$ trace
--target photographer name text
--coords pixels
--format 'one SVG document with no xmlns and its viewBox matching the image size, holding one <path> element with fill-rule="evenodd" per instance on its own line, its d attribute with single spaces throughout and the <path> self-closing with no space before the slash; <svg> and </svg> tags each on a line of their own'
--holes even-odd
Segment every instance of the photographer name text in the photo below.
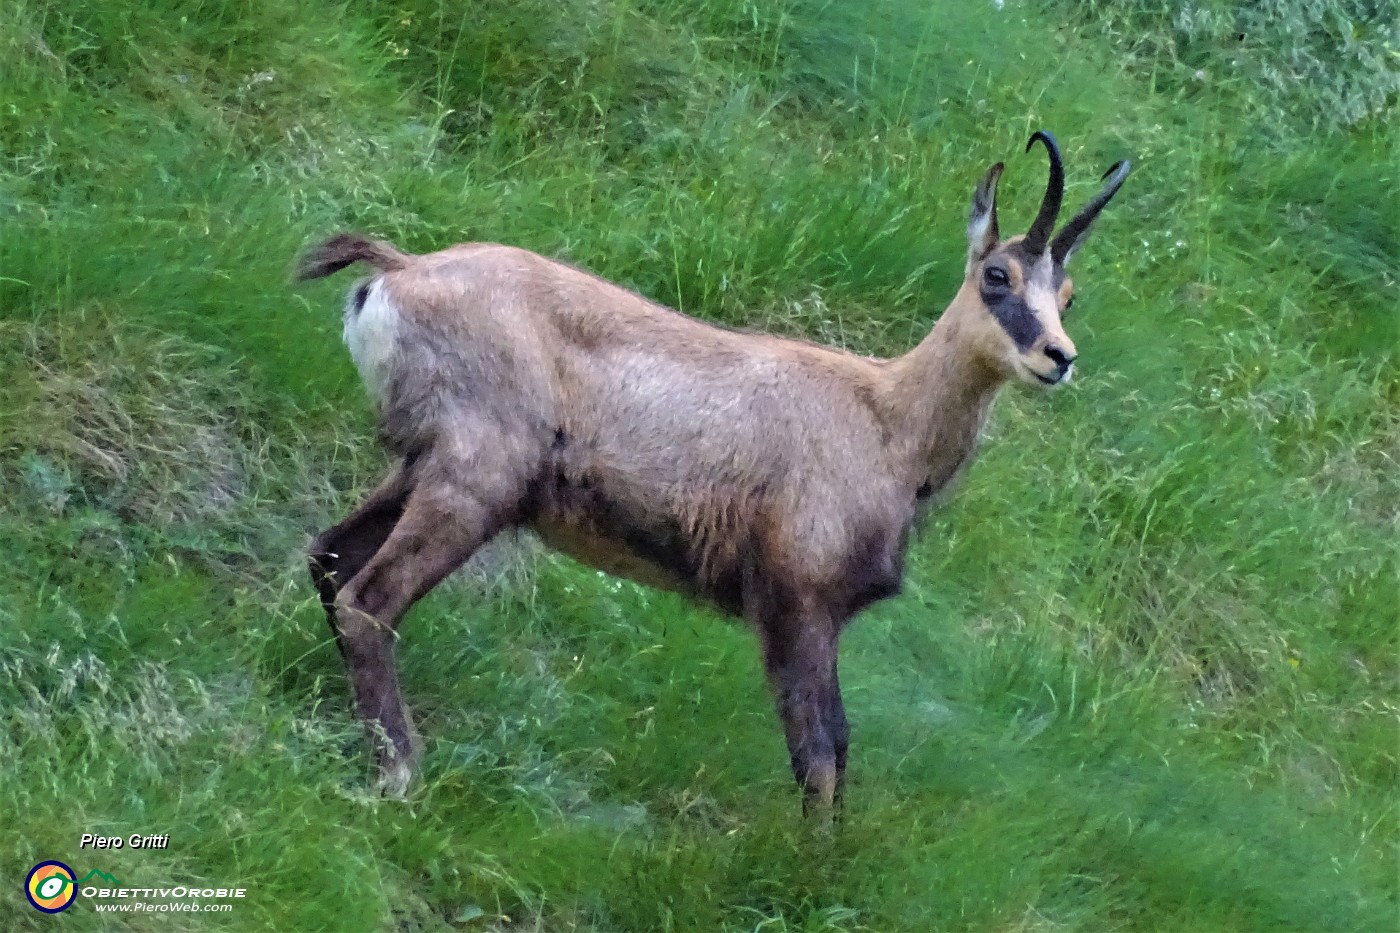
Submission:
<svg viewBox="0 0 1400 933">
<path fill-rule="evenodd" d="M 101 836 L 85 833 L 81 835 L 79 848 L 108 849 L 167 849 L 169 842 L 169 834 L 157 834 L 145 835 L 134 833 L 124 839 L 119 836 Z"/>
</svg>

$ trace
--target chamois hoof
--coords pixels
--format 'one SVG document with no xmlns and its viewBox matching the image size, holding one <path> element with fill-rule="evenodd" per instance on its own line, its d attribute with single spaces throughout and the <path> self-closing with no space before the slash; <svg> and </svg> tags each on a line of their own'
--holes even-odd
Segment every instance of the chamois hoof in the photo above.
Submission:
<svg viewBox="0 0 1400 933">
<path fill-rule="evenodd" d="M 382 767 L 377 784 L 380 795 L 386 799 L 397 800 L 406 800 L 408 790 L 412 782 L 413 774 L 413 767 L 407 761 L 398 761 Z"/>
</svg>

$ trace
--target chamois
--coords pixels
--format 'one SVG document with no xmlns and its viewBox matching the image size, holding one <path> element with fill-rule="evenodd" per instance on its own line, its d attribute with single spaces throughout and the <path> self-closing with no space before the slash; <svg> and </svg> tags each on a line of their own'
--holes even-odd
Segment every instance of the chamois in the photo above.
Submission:
<svg viewBox="0 0 1400 933">
<path fill-rule="evenodd" d="M 972 198 L 964 282 L 927 337 L 902 357 L 877 360 L 802 341 L 725 329 L 686 316 L 571 266 L 510 246 L 474 242 L 423 255 L 409 255 L 387 243 L 344 232 L 309 250 L 298 267 L 298 280 L 317 279 L 361 261 L 376 271 L 350 292 L 343 337 L 377 408 L 380 440 L 400 463 L 358 509 L 311 543 L 309 566 L 348 671 L 356 707 L 376 752 L 382 791 L 401 796 L 407 788 L 422 747 L 398 686 L 393 651 L 398 625 L 411 606 L 504 528 L 528 527 L 549 546 L 610 574 L 687 594 L 746 621 L 755 628 L 805 806 L 830 807 L 842 793 L 850 730 L 837 679 L 838 638 L 845 624 L 867 606 L 900 592 L 908 537 L 923 504 L 943 490 L 974 456 L 980 430 L 999 387 L 1012 380 L 1043 387 L 1068 382 L 1077 351 L 1060 323 L 1073 291 L 1064 267 L 1130 171 L 1126 160 L 1110 167 L 1102 190 L 1055 235 L 1064 182 L 1061 153 L 1051 134 L 1034 133 L 1049 155 L 1049 183 L 1029 232 L 1001 240 L 995 198 L 1003 163 L 989 169 Z"/>
</svg>

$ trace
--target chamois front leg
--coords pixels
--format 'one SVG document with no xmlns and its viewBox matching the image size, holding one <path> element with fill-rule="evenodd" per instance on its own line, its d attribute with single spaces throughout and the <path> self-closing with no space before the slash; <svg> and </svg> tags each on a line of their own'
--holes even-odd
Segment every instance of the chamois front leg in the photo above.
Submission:
<svg viewBox="0 0 1400 933">
<path fill-rule="evenodd" d="M 410 493 L 398 522 L 377 552 L 334 597 L 334 624 L 352 685 L 357 713 L 364 723 L 378 761 L 381 788 L 387 796 L 404 796 L 422 748 L 398 685 L 393 651 L 399 622 L 413 604 L 458 567 L 500 530 L 500 518 L 507 510 L 473 492 L 442 483 L 423 482 Z"/>
<path fill-rule="evenodd" d="M 835 677 L 836 627 L 825 615 L 813 614 L 767 625 L 762 629 L 765 668 L 785 732 L 793 773 L 803 793 L 804 813 L 816 808 L 829 811 L 835 802 L 844 769 L 848 732 L 841 706 Z"/>
</svg>

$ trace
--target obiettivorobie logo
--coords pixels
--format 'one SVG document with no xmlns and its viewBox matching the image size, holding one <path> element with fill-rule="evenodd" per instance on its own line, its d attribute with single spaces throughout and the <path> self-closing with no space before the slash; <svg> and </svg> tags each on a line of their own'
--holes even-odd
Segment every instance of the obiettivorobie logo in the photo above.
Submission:
<svg viewBox="0 0 1400 933">
<path fill-rule="evenodd" d="M 35 865 L 26 876 L 24 887 L 26 898 L 36 910 L 52 915 L 70 908 L 79 896 L 92 901 L 92 909 L 97 912 L 225 912 L 233 909 L 232 902 L 247 897 L 247 889 L 242 887 L 208 887 L 188 883 L 168 886 L 128 887 L 111 874 L 95 868 L 79 878 L 70 866 L 58 860 L 45 860 Z"/>
<path fill-rule="evenodd" d="M 42 912 L 52 914 L 61 912 L 71 906 L 77 895 L 80 886 L 96 878 L 120 888 L 120 881 L 111 875 L 96 869 L 91 870 L 81 879 L 77 879 L 73 870 L 67 864 L 54 860 L 46 860 L 35 865 L 27 875 L 24 888 L 27 899 L 34 908 Z"/>
</svg>

